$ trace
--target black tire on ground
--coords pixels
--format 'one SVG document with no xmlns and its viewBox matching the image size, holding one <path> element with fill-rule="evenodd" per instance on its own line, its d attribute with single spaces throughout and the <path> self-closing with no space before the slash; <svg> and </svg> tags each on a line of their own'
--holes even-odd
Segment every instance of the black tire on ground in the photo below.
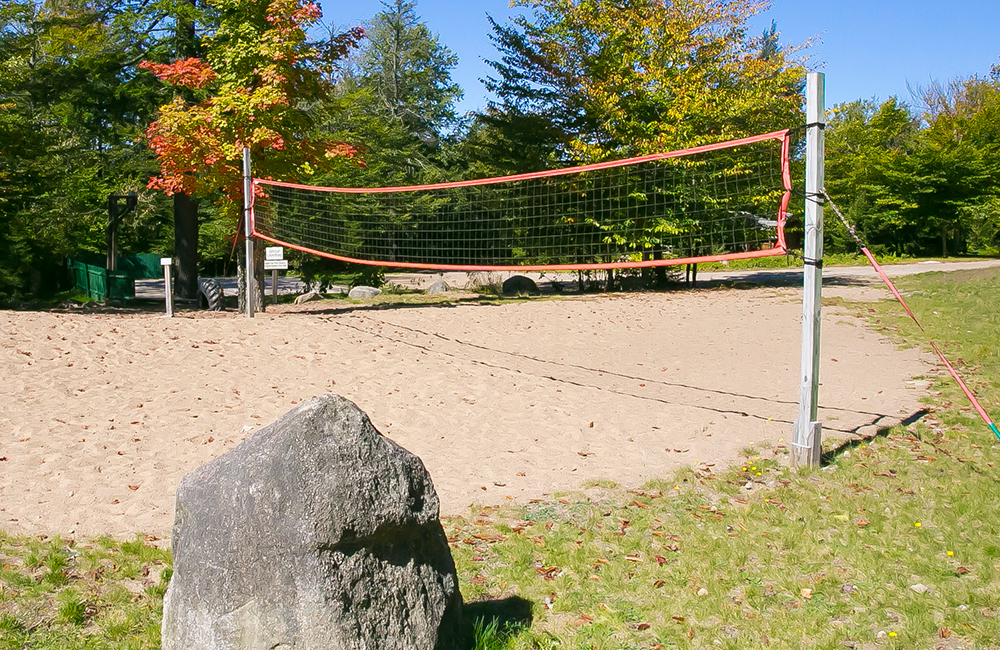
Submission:
<svg viewBox="0 0 1000 650">
<path fill-rule="evenodd" d="M 225 309 L 225 302 L 221 283 L 217 280 L 213 278 L 198 278 L 198 296 L 199 308 L 214 311 L 220 311 Z"/>
</svg>

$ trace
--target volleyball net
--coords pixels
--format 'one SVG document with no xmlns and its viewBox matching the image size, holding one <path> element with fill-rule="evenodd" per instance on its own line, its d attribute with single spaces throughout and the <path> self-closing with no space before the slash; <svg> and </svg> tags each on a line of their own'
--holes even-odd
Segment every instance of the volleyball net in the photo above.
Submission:
<svg viewBox="0 0 1000 650">
<path fill-rule="evenodd" d="M 787 253 L 784 228 L 792 189 L 789 164 L 790 138 L 788 130 L 711 145 L 609 162 L 517 175 L 417 186 L 373 188 L 331 188 L 255 179 L 250 231 L 256 239 L 345 262 L 390 267 L 474 271 L 505 270 L 517 271 L 639 268 L 773 256 Z"/>
</svg>

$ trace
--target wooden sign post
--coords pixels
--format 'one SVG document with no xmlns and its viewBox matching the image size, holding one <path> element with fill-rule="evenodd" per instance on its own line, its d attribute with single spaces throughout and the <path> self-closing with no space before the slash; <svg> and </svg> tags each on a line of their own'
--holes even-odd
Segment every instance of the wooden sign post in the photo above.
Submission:
<svg viewBox="0 0 1000 650">
<path fill-rule="evenodd" d="M 272 271 L 272 302 L 277 305 L 278 299 L 278 270 L 287 270 L 288 266 L 288 262 L 283 257 L 284 248 L 279 246 L 274 247 L 265 247 L 265 254 L 264 269 Z"/>
</svg>

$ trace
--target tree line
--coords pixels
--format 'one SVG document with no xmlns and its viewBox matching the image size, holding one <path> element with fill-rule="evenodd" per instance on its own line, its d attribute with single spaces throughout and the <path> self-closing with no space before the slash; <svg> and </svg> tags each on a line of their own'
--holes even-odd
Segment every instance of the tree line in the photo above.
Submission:
<svg viewBox="0 0 1000 650">
<path fill-rule="evenodd" d="M 178 293 L 192 298 L 196 276 L 232 273 L 238 260 L 243 146 L 251 148 L 256 176 L 320 185 L 373 186 L 414 184 L 533 171 L 699 145 L 800 125 L 804 71 L 799 49 L 781 44 L 776 26 L 754 34 L 749 21 L 768 6 L 736 0 L 572 0 L 521 0 L 525 14 L 506 21 L 489 18 L 495 55 L 484 83 L 492 98 L 481 111 L 463 115 L 455 108 L 464 91 L 450 78 L 458 57 L 420 20 L 416 3 L 391 0 L 366 24 L 344 29 L 330 28 L 316 5 L 304 0 L 9 0 L 0 11 L 0 299 L 51 291 L 60 283 L 66 256 L 104 252 L 108 195 L 137 192 L 138 207 L 120 226 L 120 250 L 174 255 L 179 261 Z M 893 99 L 881 104 L 861 101 L 832 109 L 828 133 L 828 188 L 874 246 L 896 254 L 995 253 L 1000 206 L 997 161 L 1000 72 L 960 81 L 926 90 L 918 108 Z M 828 231 L 830 251 L 852 248 L 833 223 Z M 642 242 L 655 247 L 661 224 L 651 224 Z M 317 273 L 322 262 L 309 261 L 303 271 Z"/>
<path fill-rule="evenodd" d="M 935 84 L 919 93 L 913 107 L 893 97 L 881 103 L 863 100 L 837 106 L 831 111 L 827 136 L 827 189 L 874 251 L 890 255 L 1000 255 L 1000 65 L 994 65 L 988 76 L 954 80 L 946 84 Z M 826 243 L 832 252 L 854 251 L 858 248 L 838 220 L 829 226 Z"/>
</svg>

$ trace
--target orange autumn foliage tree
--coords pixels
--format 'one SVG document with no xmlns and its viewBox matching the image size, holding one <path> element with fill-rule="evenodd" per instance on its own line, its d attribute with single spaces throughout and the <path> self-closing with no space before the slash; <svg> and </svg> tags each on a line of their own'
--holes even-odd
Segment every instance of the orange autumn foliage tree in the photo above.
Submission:
<svg viewBox="0 0 1000 650">
<path fill-rule="evenodd" d="M 360 26 L 333 37 L 321 45 L 309 43 L 305 30 L 320 18 L 318 5 L 300 0 L 206 0 L 219 19 L 215 31 L 204 39 L 205 57 L 186 59 L 164 64 L 145 61 L 142 65 L 163 81 L 184 90 L 160 108 L 159 116 L 146 133 L 161 170 L 148 184 L 169 194 L 180 192 L 194 196 L 212 196 L 221 191 L 220 209 L 237 217 L 242 201 L 242 148 L 250 147 L 256 177 L 300 179 L 357 153 L 353 147 L 317 132 L 306 104 L 324 97 L 326 73 L 365 36 Z"/>
</svg>

